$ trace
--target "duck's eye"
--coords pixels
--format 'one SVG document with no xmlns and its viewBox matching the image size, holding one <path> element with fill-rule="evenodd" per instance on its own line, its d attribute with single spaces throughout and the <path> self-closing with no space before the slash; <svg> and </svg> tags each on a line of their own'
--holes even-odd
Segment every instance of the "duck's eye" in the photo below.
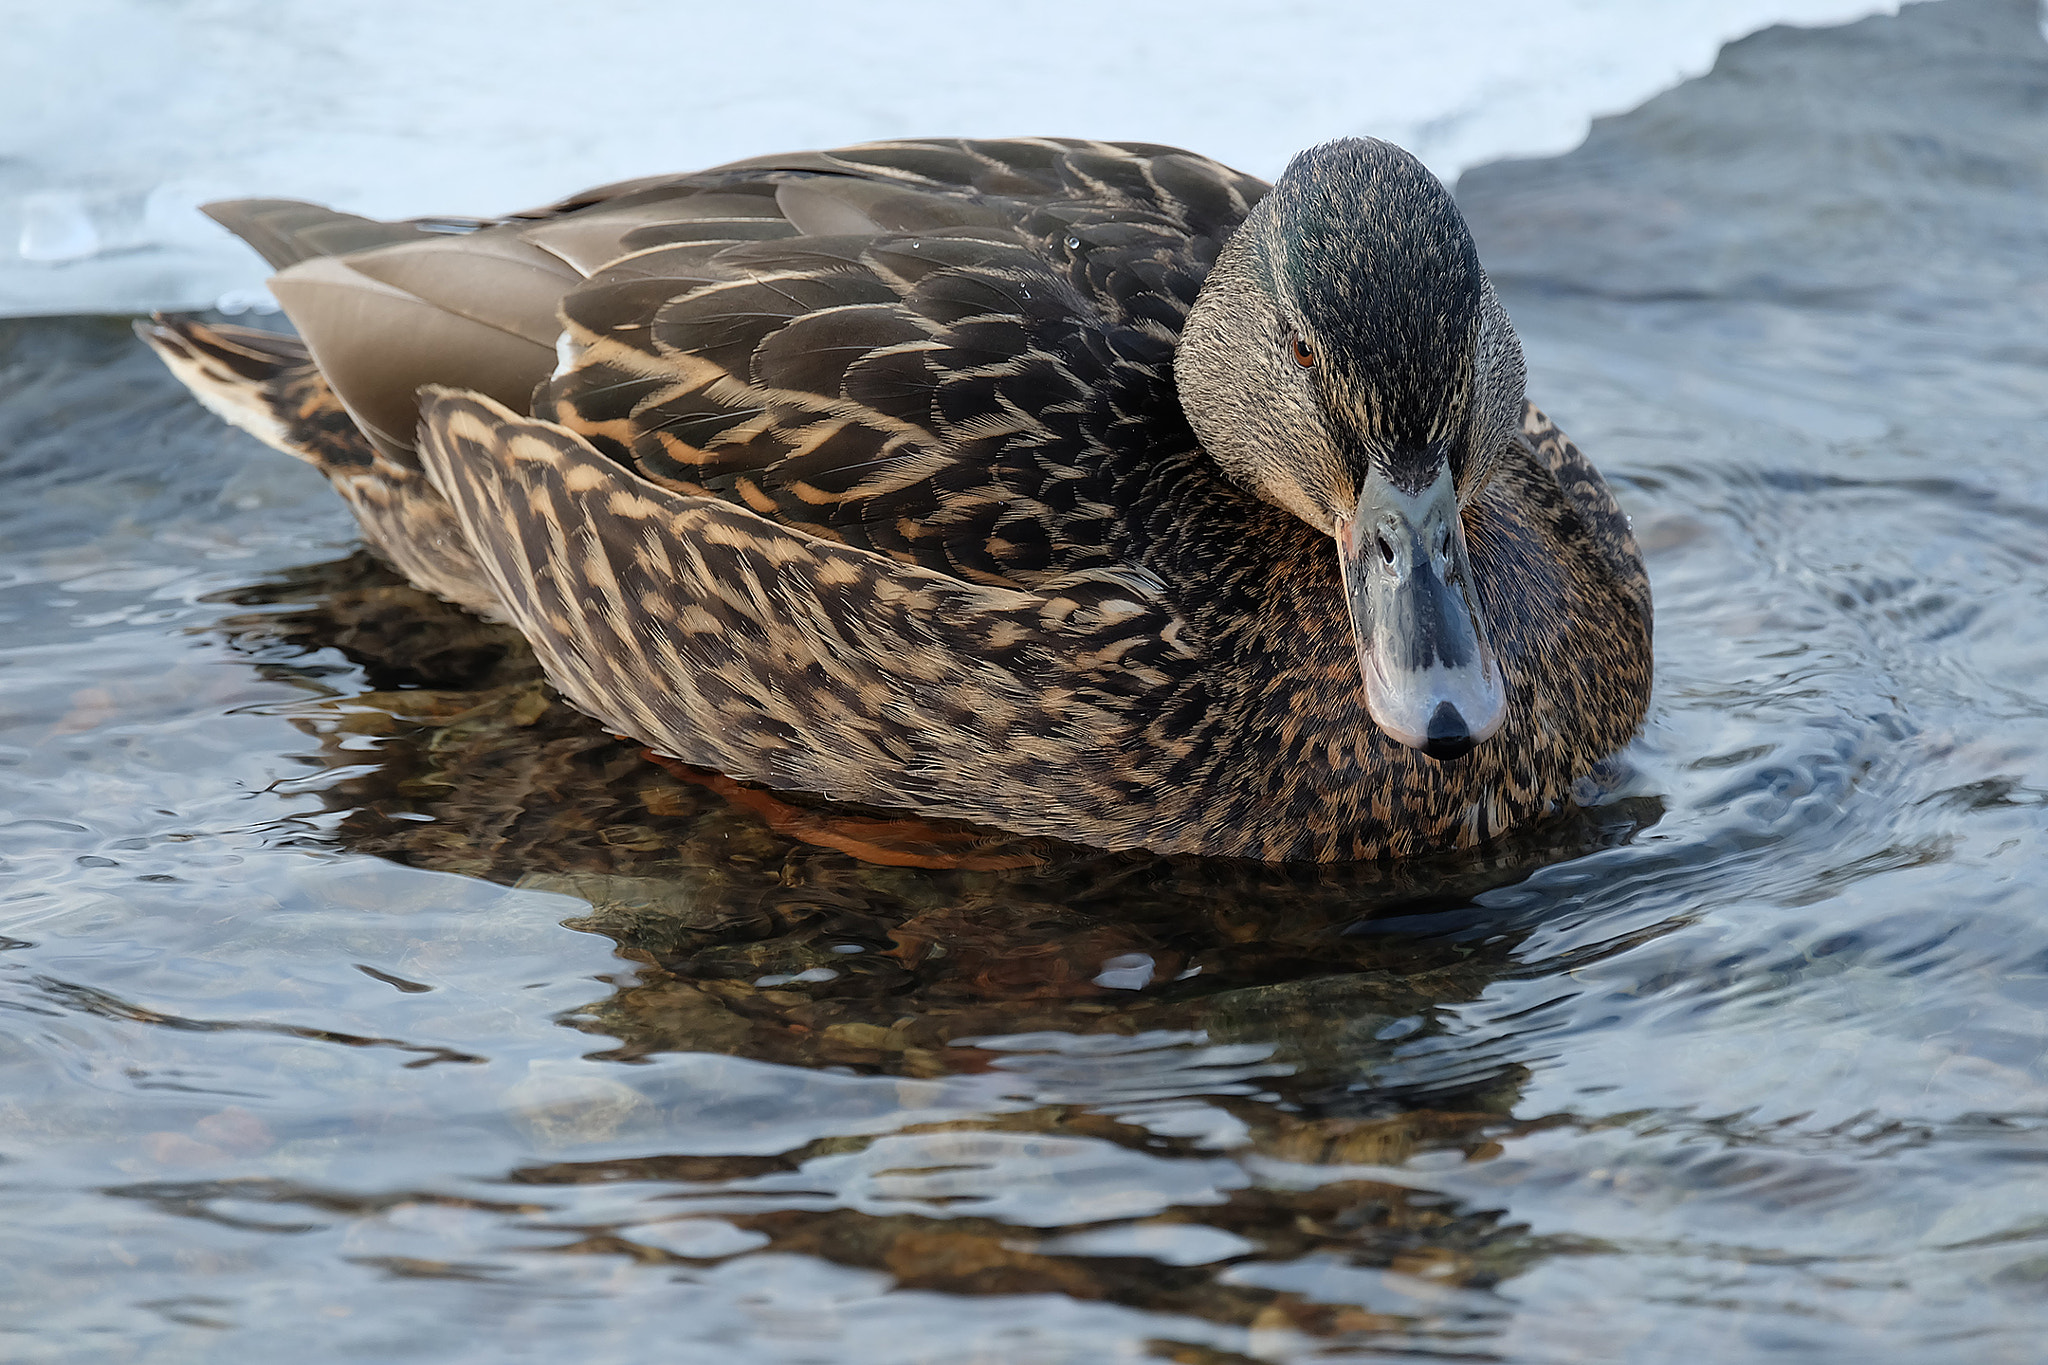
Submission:
<svg viewBox="0 0 2048 1365">
<path fill-rule="evenodd" d="M 1304 369 L 1313 367 L 1316 362 L 1316 356 L 1314 351 L 1298 334 L 1291 337 L 1291 349 L 1294 360 Z"/>
</svg>

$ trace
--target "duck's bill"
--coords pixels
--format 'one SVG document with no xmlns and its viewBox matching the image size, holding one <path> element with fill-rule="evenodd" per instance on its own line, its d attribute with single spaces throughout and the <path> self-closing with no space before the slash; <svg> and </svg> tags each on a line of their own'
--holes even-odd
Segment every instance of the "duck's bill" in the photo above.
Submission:
<svg viewBox="0 0 2048 1365">
<path fill-rule="evenodd" d="M 1376 471 L 1366 481 L 1354 516 L 1336 527 L 1344 584 L 1371 717 L 1391 738 L 1445 762 L 1456 760 L 1499 730 L 1505 716 L 1505 696 L 1498 665 L 1472 584 L 1462 520 L 1447 466 L 1431 486 L 1414 495 L 1404 493 Z"/>
</svg>

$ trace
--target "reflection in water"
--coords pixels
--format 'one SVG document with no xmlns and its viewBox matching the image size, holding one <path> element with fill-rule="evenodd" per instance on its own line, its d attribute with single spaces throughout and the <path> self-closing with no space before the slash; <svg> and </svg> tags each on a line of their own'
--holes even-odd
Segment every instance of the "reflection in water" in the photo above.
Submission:
<svg viewBox="0 0 2048 1365">
<path fill-rule="evenodd" d="M 1621 844 L 1658 814 L 1654 797 L 1578 809 L 1475 856 L 1332 869 L 1170 859 L 1013 840 L 1029 867 L 955 872 L 876 866 L 777 834 L 751 811 L 656 765 L 553 697 L 519 637 L 437 602 L 359 554 L 230 594 L 247 612 L 215 626 L 268 673 L 314 694 L 282 711 L 321 742 L 316 759 L 333 777 L 301 783 L 341 817 L 326 834 L 348 849 L 588 901 L 570 926 L 608 936 L 640 971 L 574 1016 L 576 1026 L 617 1040 L 599 1059 L 709 1053 L 831 1074 L 977 1080 L 978 1105 L 1009 1112 L 909 1125 L 872 1139 L 833 1134 L 768 1156 L 663 1152 L 652 1101 L 632 1086 L 536 1085 L 517 1119 L 542 1150 L 624 1141 L 632 1155 L 523 1166 L 510 1178 L 531 1187 L 661 1182 L 667 1221 L 581 1224 L 571 1250 L 693 1265 L 768 1249 L 886 1273 L 902 1288 L 991 1295 L 1055 1293 L 1233 1326 L 1341 1338 L 1423 1330 L 1442 1316 L 1397 1279 L 1415 1275 L 1431 1300 L 1486 1286 L 1573 1239 L 1540 1239 L 1488 1212 L 1380 1177 L 1424 1154 L 1484 1157 L 1530 1125 L 1509 1119 L 1523 1069 L 1512 1048 L 1469 1050 L 1441 1037 L 1438 1015 L 1511 971 L 1532 920 L 1480 911 L 1472 899 L 1559 861 Z M 204 1217 L 226 1199 L 315 1204 L 330 1196 L 281 1186 L 138 1186 L 123 1192 Z M 704 1127 L 745 1126 L 742 1100 L 724 1117 L 715 1083 L 683 1098 Z M 324 675 L 335 650 L 361 669 L 372 691 L 334 693 Z M 1383 1270 L 1395 1275 L 1367 1311 L 1348 1286 Z M 1500 1311 L 1477 1300 L 1450 1317 Z"/>
</svg>

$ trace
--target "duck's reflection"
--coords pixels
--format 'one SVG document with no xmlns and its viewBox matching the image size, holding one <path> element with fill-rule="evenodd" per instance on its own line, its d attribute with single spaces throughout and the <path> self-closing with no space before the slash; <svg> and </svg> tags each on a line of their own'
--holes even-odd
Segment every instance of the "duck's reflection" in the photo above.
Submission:
<svg viewBox="0 0 2048 1365">
<path fill-rule="evenodd" d="M 681 1216 L 745 1235 L 654 1246 L 627 1227 L 592 1226 L 574 1248 L 691 1264 L 765 1246 L 886 1272 L 903 1286 L 960 1292 L 1053 1293 L 1329 1336 L 1410 1329 L 1410 1315 L 1367 1306 L 1359 1276 L 1392 1271 L 1399 1283 L 1483 1288 L 1548 1248 L 1490 1215 L 1381 1177 L 1424 1151 L 1480 1158 L 1527 1124 L 1508 1117 L 1524 1074 L 1513 1039 L 1451 1038 L 1443 1016 L 1509 972 L 1533 922 L 1487 915 L 1473 899 L 1547 864 L 1625 840 L 1659 814 L 1653 802 L 1625 801 L 1567 814 L 1477 854 L 1392 865 L 1286 868 L 1095 852 L 993 836 L 975 850 L 1030 865 L 980 870 L 879 866 L 777 832 L 754 811 L 651 763 L 552 696 L 517 638 L 423 595 L 360 557 L 306 569 L 236 600 L 261 608 L 228 623 L 236 647 L 321 691 L 336 649 L 366 675 L 372 691 L 325 696 L 297 713 L 337 777 L 325 789 L 343 846 L 412 865 L 571 894 L 591 907 L 573 925 L 610 936 L 639 970 L 572 1022 L 611 1041 L 601 1058 L 693 1052 L 918 1083 L 980 1074 L 1009 1101 L 1001 1112 L 819 1142 L 778 1156 L 667 1155 L 534 1165 L 512 1175 L 526 1186 L 661 1181 Z M 604 1121 L 601 1110 L 535 1110 L 541 1125 Z M 1210 1173 L 1176 1196 L 1164 1171 Z"/>
</svg>

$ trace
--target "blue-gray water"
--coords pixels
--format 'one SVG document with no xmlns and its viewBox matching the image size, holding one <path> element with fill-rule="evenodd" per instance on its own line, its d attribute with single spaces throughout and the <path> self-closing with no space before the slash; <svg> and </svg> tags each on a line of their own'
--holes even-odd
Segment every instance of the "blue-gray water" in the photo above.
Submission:
<svg viewBox="0 0 2048 1365">
<path fill-rule="evenodd" d="M 1325 1360 L 2035 1362 L 2048 1317 L 2048 612 L 2048 47 L 2023 0 L 1949 0 L 1839 31 L 1771 31 L 1731 47 L 1714 74 L 1607 123 L 1569 157 L 1480 169 L 1459 190 L 1530 352 L 1533 394 L 1595 455 L 1637 523 L 1658 594 L 1658 696 L 1608 803 L 1476 857 L 1395 869 L 1254 869 L 1073 853 L 1030 873 L 874 869 L 778 834 L 552 705 L 517 650 L 352 557 L 349 520 L 313 474 L 217 425 L 113 321 L 26 321 L 0 329 L 0 1359 L 33 1363 L 208 1360 L 948 1362 Z"/>
</svg>

